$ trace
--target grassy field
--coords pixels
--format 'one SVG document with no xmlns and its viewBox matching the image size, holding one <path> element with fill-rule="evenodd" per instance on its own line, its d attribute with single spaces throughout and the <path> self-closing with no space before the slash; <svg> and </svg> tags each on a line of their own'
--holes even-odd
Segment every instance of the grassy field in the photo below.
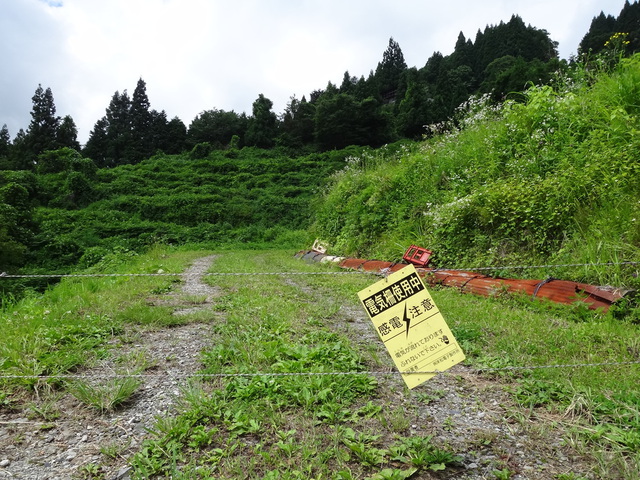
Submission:
<svg viewBox="0 0 640 480">
<path fill-rule="evenodd" d="M 173 291 L 178 280 L 171 276 L 141 277 L 70 278 L 40 295 L 33 295 L 2 309 L 0 320 L 4 338 L 0 348 L 1 375 L 33 375 L 25 378 L 1 378 L 0 407 L 4 410 L 45 417 L 39 395 L 46 383 L 57 395 L 70 394 L 80 402 L 95 404 L 97 393 L 57 379 L 56 375 L 80 371 L 96 359 L 115 355 L 107 342 L 135 329 L 161 329 L 188 322 L 211 324 L 211 346 L 201 353 L 202 373 L 264 375 L 207 378 L 187 384 L 175 412 L 159 419 L 145 443 L 128 457 L 134 478 L 409 478 L 431 478 L 427 472 L 440 472 L 438 478 L 455 478 L 461 456 L 470 454 L 471 443 L 455 443 L 408 428 L 415 418 L 409 406 L 425 400 L 428 391 L 408 390 L 396 375 L 379 376 L 374 372 L 393 371 L 391 360 L 371 329 L 356 325 L 354 318 L 363 315 L 355 293 L 378 280 L 372 275 L 260 275 L 269 272 L 325 272 L 336 267 L 310 265 L 293 258 L 293 251 L 222 251 L 211 270 L 218 273 L 256 272 L 248 276 L 206 276 L 221 292 L 208 312 L 176 317 L 169 306 L 151 305 L 148 298 Z M 636 385 L 640 372 L 639 324 L 578 308 L 553 306 L 515 297 L 481 298 L 437 288 L 432 295 L 466 354 L 467 375 L 507 392 L 514 405 L 509 416 L 522 427 L 560 432 L 567 447 L 594 460 L 555 479 L 603 478 L 635 479 L 640 466 L 640 396 Z M 156 248 L 152 253 L 105 261 L 94 270 L 112 273 L 178 272 L 206 252 Z M 105 385 L 113 395 L 95 411 L 99 418 L 103 411 L 124 408 L 139 384 L 123 381 Z M 509 478 L 516 473 L 498 459 L 489 470 L 495 478 Z M 101 467 L 112 460 L 105 453 L 103 460 L 84 472 L 86 478 L 101 478 Z M 513 370 L 508 368 L 555 365 L 583 366 Z M 129 370 L 143 374 L 148 367 L 141 363 Z M 312 373 L 271 378 L 266 374 Z M 332 372 L 363 372 L 346 375 L 318 375 Z"/>
</svg>

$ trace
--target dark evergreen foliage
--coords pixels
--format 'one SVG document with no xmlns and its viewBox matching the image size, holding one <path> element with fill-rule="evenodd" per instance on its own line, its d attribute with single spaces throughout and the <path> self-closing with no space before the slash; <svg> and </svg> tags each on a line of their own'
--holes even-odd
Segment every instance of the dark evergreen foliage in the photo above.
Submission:
<svg viewBox="0 0 640 480">
<path fill-rule="evenodd" d="M 626 38 L 629 43 L 625 48 L 625 53 L 629 55 L 640 51 L 640 4 L 636 2 L 632 4 L 627 0 L 617 19 L 617 26 L 618 32 L 629 34 Z"/>
<path fill-rule="evenodd" d="M 388 139 L 389 121 L 380 107 L 380 102 L 372 97 L 359 101 L 354 96 L 343 93 L 334 93 L 325 92 L 317 103 L 315 119 L 315 136 L 317 144 L 324 150 L 339 149 L 352 145 L 363 145 L 378 146 L 384 144 Z"/>
<path fill-rule="evenodd" d="M 474 41 L 459 32 L 453 53 L 447 57 L 436 51 L 422 68 L 408 68 L 398 41 L 390 38 L 381 60 L 368 76 L 353 76 L 346 70 L 339 87 L 329 82 L 326 88 L 313 91 L 301 100 L 293 97 L 279 117 L 272 111 L 273 103 L 261 93 L 253 104 L 251 115 L 215 109 L 204 111 L 195 117 L 188 128 L 177 116 L 169 121 L 165 112 L 151 109 L 145 82 L 140 77 L 131 98 L 126 92 L 115 92 L 103 118 L 97 120 L 82 153 L 101 167 L 137 163 L 161 151 L 172 154 L 189 151 L 198 156 L 215 149 L 234 149 L 250 146 L 265 148 L 281 146 L 300 151 L 327 150 L 353 144 L 375 146 L 402 138 L 419 138 L 426 133 L 425 126 L 451 119 L 457 107 L 472 95 L 489 93 L 495 101 L 501 101 L 513 92 L 522 92 L 528 85 L 547 83 L 563 63 L 558 59 L 557 43 L 550 39 L 548 32 L 528 25 L 516 14 L 508 21 L 478 29 Z M 78 150 L 77 130 L 70 117 L 56 118 L 51 90 L 39 87 L 34 96 L 33 120 L 27 132 L 17 135 L 8 152 L 0 145 L 2 164 L 15 168 L 32 168 L 37 156 L 45 150 L 66 147 Z M 618 19 L 602 14 L 593 20 L 591 28 L 581 44 L 581 49 L 594 49 L 617 31 L 628 31 L 628 49 L 633 51 L 640 42 L 640 6 L 627 0 Z"/>
<path fill-rule="evenodd" d="M 9 163 L 14 170 L 28 170 L 33 168 L 34 164 L 33 160 L 31 160 L 27 150 L 27 136 L 24 130 L 20 129 L 14 138 L 10 151 L 9 159 Z"/>
<path fill-rule="evenodd" d="M 187 128 L 182 120 L 177 117 L 175 117 L 168 121 L 165 130 L 165 134 L 159 148 L 168 154 L 177 154 L 183 151 L 187 143 Z"/>
<path fill-rule="evenodd" d="M 238 114 L 234 111 L 228 111 L 214 109 L 203 112 L 196 116 L 189 127 L 187 135 L 187 145 L 191 148 L 200 143 L 207 143 L 220 149 L 229 145 L 234 135 L 236 135 L 242 139 L 245 137 L 247 126 L 247 119 L 245 114 Z"/>
<path fill-rule="evenodd" d="M 414 139 L 419 138 L 425 133 L 425 124 L 430 124 L 436 121 L 435 101 L 431 92 L 431 88 L 428 83 L 421 79 L 425 76 L 413 68 L 407 70 L 404 75 L 405 92 L 402 98 L 396 99 L 399 103 L 398 110 L 395 120 L 396 131 L 402 137 Z"/>
<path fill-rule="evenodd" d="M 4 124 L 0 130 L 0 170 L 4 170 L 13 169 L 9 159 L 12 144 L 11 143 L 10 135 L 6 124 Z"/>
<path fill-rule="evenodd" d="M 183 122 L 177 116 L 168 121 L 165 110 L 158 112 L 152 109 L 151 114 L 152 118 L 150 139 L 151 139 L 150 148 L 154 149 L 154 153 L 158 150 L 168 154 L 177 154 L 182 152 L 185 148 L 187 137 L 187 129 Z"/>
<path fill-rule="evenodd" d="M 207 156 L 211 150 L 247 146 L 270 148 L 279 145 L 301 151 L 313 148 L 324 150 L 354 145 L 376 146 L 402 137 L 417 138 L 425 133 L 425 125 L 445 121 L 472 93 L 491 92 L 499 100 L 508 92 L 523 90 L 527 84 L 548 81 L 550 72 L 557 67 L 557 44 L 550 40 L 547 32 L 525 25 L 521 18 L 514 15 L 510 21 L 478 31 L 475 43 L 460 33 L 452 55 L 445 57 L 435 52 L 422 69 L 408 69 L 400 45 L 392 37 L 375 70 L 367 78 L 352 76 L 347 70 L 339 87 L 328 81 L 326 89 L 311 91 L 309 101 L 292 97 L 280 118 L 272 111 L 273 103 L 261 93 L 253 104 L 251 116 L 215 109 L 204 111 L 193 119 L 186 134 L 179 118 L 167 123 L 164 112 L 151 111 L 144 81 L 139 80 L 132 99 L 116 92 L 107 110 L 107 115 L 95 125 L 84 152 L 101 166 L 113 166 L 126 163 L 135 163 L 154 154 L 158 150 L 169 153 L 178 153 L 186 149 L 196 158 Z"/>
<path fill-rule="evenodd" d="M 273 102 L 267 98 L 261 93 L 258 98 L 254 101 L 252 110 L 253 114 L 251 118 L 249 118 L 245 141 L 246 145 L 251 146 L 255 146 L 261 148 L 270 148 L 274 146 L 277 133 L 277 115 L 272 110 Z"/>
<path fill-rule="evenodd" d="M 59 127 L 57 134 L 57 138 L 59 147 L 63 148 L 67 147 L 75 150 L 80 151 L 80 145 L 77 139 L 78 130 L 75 123 L 70 115 L 66 115 L 62 120 Z"/>
<path fill-rule="evenodd" d="M 128 159 L 131 163 L 137 163 L 142 160 L 151 156 L 154 152 L 153 137 L 154 117 L 158 112 L 150 112 L 150 103 L 146 91 L 146 83 L 140 78 L 137 84 L 131 99 L 130 111 L 131 144 Z M 166 121 L 164 124 L 160 122 L 159 127 L 161 131 L 165 127 Z"/>
<path fill-rule="evenodd" d="M 614 48 L 607 43 L 611 37 L 618 33 L 626 34 L 625 41 L 630 43 L 623 45 L 617 45 L 616 48 L 621 48 L 624 54 L 629 55 L 640 52 L 640 3 L 636 2 L 632 3 L 626 0 L 621 12 L 617 18 L 611 15 L 606 15 L 601 11 L 599 15 L 593 18 L 589 29 L 581 41 L 578 50 L 579 55 L 593 55 L 598 54 L 604 51 L 608 48 Z"/>
<path fill-rule="evenodd" d="M 23 154 L 26 156 L 26 165 L 32 165 L 38 155 L 47 150 L 53 150 L 59 147 L 58 138 L 58 130 L 60 126 L 60 117 L 56 116 L 56 109 L 51 88 L 44 90 L 40 84 L 32 98 L 33 105 L 31 113 L 32 118 L 24 140 L 24 144 L 25 150 Z"/>
<path fill-rule="evenodd" d="M 304 95 L 300 101 L 293 96 L 287 106 L 281 120 L 280 125 L 279 143 L 284 146 L 292 148 L 302 148 L 303 146 L 312 144 L 314 140 L 314 121 L 316 109 L 316 105 L 307 101 Z"/>
<path fill-rule="evenodd" d="M 378 91 L 382 98 L 388 102 L 395 101 L 397 91 L 401 77 L 407 67 L 403 54 L 399 45 L 393 38 L 390 38 L 388 46 L 383 55 L 383 59 L 378 65 L 375 72 L 375 80 L 378 87 Z"/>
<path fill-rule="evenodd" d="M 143 79 L 139 79 L 131 99 L 125 89 L 121 95 L 117 90 L 113 95 L 104 117 L 96 122 L 83 151 L 84 155 L 94 160 L 99 167 L 110 167 L 126 164 L 135 164 L 153 155 L 158 151 L 162 151 L 166 153 L 180 153 L 186 148 L 186 128 L 183 122 L 177 117 L 168 122 L 166 112 L 150 109 L 150 103 L 146 91 L 146 84 Z"/>
<path fill-rule="evenodd" d="M 108 140 L 107 136 L 108 122 L 105 116 L 97 121 L 93 129 L 90 133 L 90 135 L 86 145 L 83 151 L 84 155 L 92 158 L 97 165 L 102 167 L 107 166 L 107 159 L 106 154 L 108 147 Z"/>
</svg>

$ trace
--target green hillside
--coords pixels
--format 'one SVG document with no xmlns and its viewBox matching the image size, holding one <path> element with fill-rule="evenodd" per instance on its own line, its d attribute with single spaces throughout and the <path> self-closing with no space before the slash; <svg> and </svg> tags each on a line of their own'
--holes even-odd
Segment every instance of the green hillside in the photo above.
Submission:
<svg viewBox="0 0 640 480">
<path fill-rule="evenodd" d="M 421 142 L 402 141 L 375 150 L 361 146 L 292 158 L 283 151 L 249 148 L 155 156 L 136 164 L 101 169 L 69 148 L 44 153 L 34 172 L 2 171 L 2 267 L 12 271 L 108 273 L 106 278 L 64 278 L 58 284 L 25 290 L 5 278 L 0 320 L 5 340 L 0 346 L 0 407 L 12 422 L 12 434 L 0 437 L 3 449 L 17 442 L 37 457 L 42 450 L 21 422 L 27 416 L 42 426 L 42 436 L 70 430 L 80 414 L 97 425 L 109 414 L 141 406 L 142 381 L 179 374 L 182 382 L 175 407 L 155 417 L 138 444 L 100 438 L 100 456 L 85 448 L 76 471 L 81 478 L 103 478 L 126 466 L 134 478 L 238 478 L 243 471 L 247 478 L 419 478 L 437 471 L 444 480 L 468 471 L 484 478 L 514 478 L 527 467 L 556 480 L 638 478 L 638 312 L 633 296 L 607 313 L 501 295 L 488 299 L 437 288 L 432 293 L 467 358 L 459 371 L 411 392 L 393 381 L 390 358 L 358 308 L 356 293 L 374 280 L 365 274 L 333 276 L 337 267 L 305 263 L 292 257 L 318 236 L 329 242 L 331 253 L 397 261 L 410 242 L 433 249 L 435 266 L 452 267 L 528 265 L 581 264 L 535 270 L 535 276 L 559 277 L 637 289 L 640 254 L 640 125 L 640 55 L 610 67 L 608 62 L 579 67 L 547 86 L 535 87 L 499 106 L 482 97 L 466 103 L 449 123 L 430 126 L 430 135 Z M 183 329 L 205 344 L 197 348 L 194 370 L 185 374 L 181 361 L 161 348 L 185 342 L 175 336 Z M 207 292 L 182 290 L 188 281 L 173 277 L 204 256 L 210 260 Z M 462 401 L 475 423 L 497 411 L 497 418 L 471 434 L 450 403 Z M 9 467 L 33 468 L 11 457 Z M 509 275 L 531 276 L 531 271 L 509 270 Z"/>
<path fill-rule="evenodd" d="M 59 273 L 89 267 L 115 252 L 139 251 L 155 244 L 215 246 L 245 244 L 306 248 L 316 236 L 327 240 L 335 254 L 397 260 L 409 244 L 416 243 L 434 250 L 434 265 L 453 267 L 638 262 L 640 235 L 638 111 L 639 107 L 640 59 L 634 55 L 610 70 L 607 58 L 559 76 L 551 85 L 534 87 L 499 105 L 484 96 L 466 102 L 451 121 L 429 126 L 429 137 L 420 142 L 402 141 L 376 149 L 356 147 L 296 157 L 284 149 L 231 148 L 226 150 L 197 149 L 178 155 L 158 154 L 137 164 L 98 169 L 93 162 L 68 148 L 42 153 L 34 171 L 1 171 L 0 179 L 2 211 L 0 270 L 11 272 Z M 538 274 L 630 288 L 637 287 L 637 266 L 629 264 L 603 268 L 553 268 Z"/>
<path fill-rule="evenodd" d="M 435 251 L 434 263 L 446 267 L 494 266 L 636 261 L 640 260 L 640 56 L 623 60 L 611 74 L 598 69 L 598 65 L 576 69 L 570 76 L 558 78 L 551 86 L 532 87 L 514 100 L 496 106 L 483 97 L 469 101 L 460 108 L 456 118 L 449 123 L 431 126 L 433 131 L 443 131 L 424 142 L 396 145 L 349 158 L 347 166 L 333 176 L 332 182 L 318 202 L 314 230 L 340 254 L 398 260 L 408 244 L 417 243 Z M 596 283 L 635 286 L 638 265 L 623 268 L 556 270 L 551 273 Z"/>
<path fill-rule="evenodd" d="M 89 267 L 113 252 L 139 251 L 155 244 L 249 244 L 254 245 L 264 243 L 287 245 L 308 243 L 308 234 L 305 230 L 312 221 L 311 200 L 330 175 L 344 166 L 345 157 L 362 153 L 365 149 L 358 147 L 335 152 L 318 153 L 294 158 L 280 151 L 249 148 L 207 152 L 200 157 L 191 153 L 179 155 L 158 155 L 134 165 L 97 169 L 91 160 L 82 157 L 70 148 L 41 154 L 37 172 L 4 171 L 0 177 L 4 197 L 7 233 L 0 242 L 10 255 L 0 256 L 0 269 L 14 272 L 22 266 L 23 271 L 50 273 Z"/>
</svg>

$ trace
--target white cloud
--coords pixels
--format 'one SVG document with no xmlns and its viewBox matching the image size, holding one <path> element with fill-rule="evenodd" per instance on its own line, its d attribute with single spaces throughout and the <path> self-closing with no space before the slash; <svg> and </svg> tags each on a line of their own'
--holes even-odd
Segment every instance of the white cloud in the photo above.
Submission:
<svg viewBox="0 0 640 480">
<path fill-rule="evenodd" d="M 296 0 L 237 0 L 230 2 L 203 0 L 13 0 L 3 3 L 0 18 L 0 53 L 5 65 L 0 81 L 0 125 L 6 122 L 13 137 L 19 128 L 28 128 L 32 96 L 39 83 L 52 89 L 59 115 L 71 114 L 78 126 L 80 140 L 84 142 L 96 121 L 103 116 L 114 91 L 133 90 L 139 77 L 145 80 L 152 108 L 166 111 L 169 117 L 178 116 L 188 125 L 201 110 L 216 108 L 251 113 L 251 105 L 261 92 L 273 101 L 275 112 L 281 113 L 291 95 L 301 96 L 325 87 L 328 81 L 340 83 L 345 70 L 358 77 L 376 68 L 390 36 L 399 42 L 409 66 L 422 67 L 434 52 L 451 53 L 460 30 L 470 39 L 487 25 L 509 20 L 512 14 L 519 14 L 526 23 L 545 30 L 559 43 L 563 59 L 575 52 L 593 17 L 603 11 L 617 16 L 625 0 L 506 0 L 434 2 L 415 0 L 384 1 L 380 0 Z"/>
</svg>

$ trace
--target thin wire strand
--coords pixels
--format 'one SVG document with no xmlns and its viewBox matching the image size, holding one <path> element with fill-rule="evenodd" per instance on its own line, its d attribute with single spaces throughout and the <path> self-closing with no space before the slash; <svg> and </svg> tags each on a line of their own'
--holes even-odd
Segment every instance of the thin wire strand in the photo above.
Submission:
<svg viewBox="0 0 640 480">
<path fill-rule="evenodd" d="M 309 275 L 338 275 L 365 274 L 377 274 L 380 272 L 375 272 L 358 269 L 359 270 L 341 271 L 307 272 L 211 272 L 194 274 L 170 272 L 154 273 L 105 273 L 83 274 L 8 274 L 5 272 L 0 273 L 0 278 L 76 278 L 99 277 L 127 277 L 180 276 L 184 277 L 195 276 L 251 276 L 272 275 L 276 276 Z M 624 261 L 622 262 L 607 262 L 563 264 L 531 265 L 520 265 L 485 267 L 450 268 L 440 267 L 433 269 L 439 271 L 479 271 L 494 270 L 536 269 L 553 268 L 586 267 L 607 266 L 640 265 L 640 262 L 630 261 Z"/>
<path fill-rule="evenodd" d="M 0 274 L 0 278 L 60 278 L 91 277 L 146 277 L 179 276 L 183 277 L 198 276 L 253 276 L 276 275 L 288 276 L 291 275 L 345 275 L 369 273 L 374 273 L 376 272 L 358 271 L 313 272 L 220 272 L 198 273 L 188 274 L 190 273 L 127 273 L 117 274 L 115 273 L 97 274 L 15 274 L 15 275 L 3 273 Z"/>
<path fill-rule="evenodd" d="M 364 375 L 415 374 L 440 374 L 444 372 L 437 371 L 403 372 L 394 371 L 344 372 L 313 372 L 291 373 L 249 373 L 181 374 L 110 374 L 89 376 L 85 375 L 0 375 L 0 379 L 76 379 L 99 378 L 148 378 L 159 377 L 176 378 L 199 377 L 246 377 L 267 376 L 272 377 L 295 376 L 332 375 Z M 166 276 L 231 276 L 276 275 L 324 275 L 377 274 L 377 272 L 358 270 L 350 271 L 312 272 L 211 272 L 200 274 L 170 273 L 143 273 L 101 274 L 37 274 L 11 275 L 4 272 L 0 273 L 0 278 L 28 278 L 123 277 Z M 577 368 L 606 366 L 640 365 L 640 360 L 631 362 L 612 362 L 573 364 L 564 364 L 533 366 L 485 367 L 472 369 L 478 373 L 491 372 L 556 368 Z M 598 266 L 629 265 L 636 265 L 640 262 L 624 261 L 626 262 L 615 262 L 570 264 L 488 267 L 480 267 L 465 269 L 437 269 L 458 271 L 469 270 L 477 270 L 523 269 Z"/>
<path fill-rule="evenodd" d="M 180 372 L 153 374 L 109 373 L 88 375 L 80 374 L 40 375 L 0 375 L 0 380 L 21 379 L 56 380 L 82 380 L 104 378 L 164 378 L 168 379 L 189 378 L 222 378 L 245 377 L 298 377 L 368 375 L 374 376 L 397 375 L 395 374 L 408 375 L 443 374 L 448 372 L 439 370 L 421 371 L 408 371 L 386 370 L 384 371 L 360 371 L 338 372 L 264 372 L 242 373 L 184 373 Z M 608 362 L 565 364 L 494 367 L 470 367 L 469 372 L 476 373 L 510 371 L 521 371 L 543 369 L 566 368 L 585 368 L 609 366 L 621 366 L 640 365 L 640 361 L 631 361 L 627 362 Z"/>
<path fill-rule="evenodd" d="M 472 271 L 495 270 L 524 269 L 562 268 L 577 267 L 604 266 L 634 265 L 639 265 L 640 262 L 630 261 L 625 261 L 621 262 L 598 262 L 590 263 L 558 264 L 536 265 L 518 265 L 506 266 L 484 267 L 454 268 L 438 268 L 438 270 L 463 271 Z"/>
</svg>

